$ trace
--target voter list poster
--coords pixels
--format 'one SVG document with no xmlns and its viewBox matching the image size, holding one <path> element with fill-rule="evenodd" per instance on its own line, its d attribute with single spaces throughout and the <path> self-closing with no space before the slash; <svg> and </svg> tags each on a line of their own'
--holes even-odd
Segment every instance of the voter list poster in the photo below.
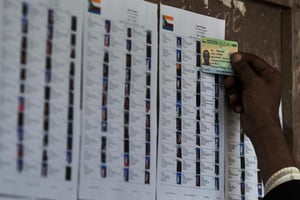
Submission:
<svg viewBox="0 0 300 200">
<path fill-rule="evenodd" d="M 77 194 L 79 137 L 79 115 L 81 60 L 81 15 L 81 1 L 73 1 L 69 0 L 59 1 L 15 0 L 17 1 L 3 0 L 1 4 L 1 30 L 0 63 L 1 67 L 0 118 L 0 194 L 7 197 L 61 199 L 75 199 Z"/>
<path fill-rule="evenodd" d="M 222 80 L 219 75 L 206 74 L 201 72 L 201 50 L 200 37 L 210 37 L 224 39 L 225 21 L 162 5 L 161 4 L 160 15 L 160 84 L 160 109 L 158 155 L 157 194 L 157 200 L 168 199 L 224 199 L 224 124 L 223 89 Z"/>
<path fill-rule="evenodd" d="M 156 169 L 156 138 L 157 130 L 156 126 L 157 102 L 157 14 L 157 5 L 137 0 L 124 1 L 120 0 L 90 0 L 85 3 L 84 63 L 83 96 L 82 129 L 80 184 L 79 197 L 85 199 L 99 199 L 100 195 L 104 199 L 155 199 Z"/>
</svg>

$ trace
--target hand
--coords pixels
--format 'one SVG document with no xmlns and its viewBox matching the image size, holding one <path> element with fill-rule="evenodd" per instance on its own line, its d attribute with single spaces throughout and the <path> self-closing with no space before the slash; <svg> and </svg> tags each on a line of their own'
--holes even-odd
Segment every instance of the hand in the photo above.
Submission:
<svg viewBox="0 0 300 200">
<path fill-rule="evenodd" d="M 251 139 L 257 132 L 276 126 L 280 126 L 278 112 L 282 90 L 282 82 L 281 73 L 276 69 L 272 67 L 259 57 L 250 54 L 242 53 L 236 53 L 231 56 L 231 61 L 233 69 L 236 74 L 236 77 L 227 77 L 224 82 L 225 87 L 227 90 L 227 95 L 230 105 L 234 111 L 241 114 L 241 120 L 243 129 Z"/>
<path fill-rule="evenodd" d="M 272 67 L 259 57 L 250 54 L 242 53 L 236 53 L 231 56 L 232 67 L 236 75 L 236 76 L 227 77 L 224 81 L 225 86 L 229 103 L 232 109 L 236 112 L 241 114 L 241 121 L 243 130 L 252 141 L 258 160 L 258 165 L 261 170 L 263 179 L 266 183 L 270 176 L 280 169 L 290 166 L 296 166 L 292 155 L 289 150 L 282 131 L 279 120 L 278 110 L 281 97 L 282 88 L 282 80 L 281 73 L 276 69 Z"/>
</svg>

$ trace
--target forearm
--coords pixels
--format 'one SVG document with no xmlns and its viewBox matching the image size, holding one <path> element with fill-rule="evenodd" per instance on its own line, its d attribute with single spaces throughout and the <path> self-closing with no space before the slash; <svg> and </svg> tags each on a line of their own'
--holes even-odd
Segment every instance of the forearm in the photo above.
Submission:
<svg viewBox="0 0 300 200">
<path fill-rule="evenodd" d="M 285 139 L 280 126 L 274 126 L 267 129 L 260 130 L 250 138 L 254 146 L 258 160 L 258 164 L 261 171 L 262 177 L 265 183 L 266 183 L 269 178 L 276 172 L 281 169 L 285 167 L 295 166 L 295 163 L 292 157 Z"/>
</svg>

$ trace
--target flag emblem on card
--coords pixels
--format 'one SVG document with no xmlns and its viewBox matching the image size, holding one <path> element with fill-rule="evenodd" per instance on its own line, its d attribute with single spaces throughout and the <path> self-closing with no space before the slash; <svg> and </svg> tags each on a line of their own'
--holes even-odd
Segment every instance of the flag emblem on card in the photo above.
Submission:
<svg viewBox="0 0 300 200">
<path fill-rule="evenodd" d="M 101 0 L 88 0 L 88 10 L 91 14 L 92 13 L 100 15 L 101 13 L 101 8 L 100 6 Z"/>
<path fill-rule="evenodd" d="M 166 30 L 173 31 L 174 27 L 173 23 L 174 19 L 174 17 L 167 15 L 163 15 L 162 18 L 162 28 Z"/>
</svg>

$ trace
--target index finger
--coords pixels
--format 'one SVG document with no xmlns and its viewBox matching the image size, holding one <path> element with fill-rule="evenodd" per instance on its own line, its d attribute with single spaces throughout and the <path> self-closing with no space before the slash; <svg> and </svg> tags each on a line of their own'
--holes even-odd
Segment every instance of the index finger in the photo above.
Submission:
<svg viewBox="0 0 300 200">
<path fill-rule="evenodd" d="M 242 58 L 247 62 L 248 62 L 251 67 L 256 74 L 260 76 L 262 76 L 266 73 L 268 73 L 272 72 L 276 70 L 276 68 L 275 68 L 270 65 L 265 61 L 261 58 L 255 55 L 248 53 L 239 52 L 242 54 Z"/>
</svg>

